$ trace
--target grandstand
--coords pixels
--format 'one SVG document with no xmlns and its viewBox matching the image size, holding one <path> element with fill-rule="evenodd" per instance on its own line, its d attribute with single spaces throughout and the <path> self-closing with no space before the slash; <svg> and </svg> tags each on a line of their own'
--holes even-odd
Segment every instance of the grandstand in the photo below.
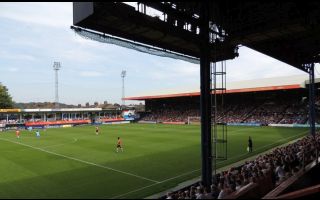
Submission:
<svg viewBox="0 0 320 200">
<path fill-rule="evenodd" d="M 208 188 L 197 182 L 187 187 L 176 188 L 176 192 L 168 191 L 165 196 L 165 192 L 151 196 L 151 198 L 184 199 L 209 199 L 224 198 L 228 199 L 243 198 L 277 198 L 277 196 L 284 197 L 297 197 L 303 194 L 292 192 L 292 186 L 300 184 L 301 192 L 308 195 L 313 194 L 317 191 L 316 187 L 308 189 L 302 189 L 307 186 L 301 179 L 306 174 L 305 169 L 315 174 L 317 152 L 320 145 L 319 135 L 317 134 L 317 140 L 315 144 L 312 135 L 282 148 L 276 148 L 271 152 L 240 164 L 234 165 L 228 169 L 222 170 L 213 177 L 213 184 Z M 217 121 L 229 123 L 227 125 L 262 126 L 309 127 L 308 114 L 308 91 L 309 83 L 307 78 L 301 75 L 235 82 L 229 84 L 226 92 L 224 112 L 219 113 Z M 142 114 L 141 123 L 185 124 L 189 123 L 189 117 L 200 118 L 199 101 L 200 92 L 187 92 L 183 92 L 155 95 L 146 95 L 134 97 L 127 97 L 126 100 L 138 100 L 145 101 L 146 112 Z M 318 111 L 319 98 L 316 98 L 316 108 Z M 319 88 L 319 80 L 315 81 L 316 88 Z M 319 120 L 319 115 L 317 115 L 317 123 Z M 314 180 L 309 175 L 309 179 Z M 285 171 L 279 172 L 280 169 Z M 291 153 L 295 151 L 295 155 Z"/>
<path fill-rule="evenodd" d="M 216 134 L 210 135 L 218 132 L 217 125 L 221 117 L 226 116 L 231 123 L 248 124 L 294 124 L 305 125 L 309 119 L 310 131 L 313 138 L 303 139 L 302 147 L 306 146 L 310 141 L 316 143 L 315 118 L 315 109 L 314 71 L 315 63 L 320 63 L 319 44 L 320 3 L 316 2 L 282 2 L 275 3 L 216 1 L 207 1 L 205 2 L 138 2 L 136 7 L 129 6 L 121 3 L 74 3 L 74 30 L 83 37 L 106 43 L 115 44 L 147 53 L 181 59 L 195 63 L 200 63 L 200 93 L 174 94 L 164 96 L 140 97 L 140 100 L 146 100 L 146 107 L 152 112 L 142 117 L 146 121 L 154 121 L 176 123 L 183 123 L 190 114 L 195 117 L 201 115 L 201 153 L 202 169 L 201 183 L 208 191 L 213 181 L 212 172 L 216 170 L 212 163 L 217 161 L 216 147 L 218 139 Z M 237 51 L 240 46 L 246 46 L 293 66 L 309 74 L 309 83 L 308 91 L 298 87 L 294 89 L 285 87 L 276 89 L 269 88 L 251 87 L 239 94 L 231 89 L 227 90 L 223 84 L 226 79 L 225 61 L 239 56 Z M 211 95 L 216 99 L 220 90 L 220 97 L 225 94 L 228 107 L 223 108 L 222 112 L 217 112 L 219 106 L 216 101 L 211 102 Z M 159 11 L 164 17 L 153 17 L 145 11 L 151 8 Z M 219 76 L 223 80 L 220 88 L 214 82 Z M 221 71 L 215 69 L 221 60 Z M 224 138 L 227 134 L 223 128 L 221 132 Z M 232 97 L 240 98 L 239 105 Z M 304 99 L 308 96 L 308 106 Z M 196 105 L 200 105 L 200 109 L 196 109 Z M 314 146 L 310 149 L 318 151 Z M 305 153 L 303 149 L 297 153 Z M 220 189 L 224 191 L 224 184 Z M 223 122 L 221 126 L 227 126 Z M 312 155 L 312 159 L 316 158 Z"/>
<path fill-rule="evenodd" d="M 320 63 L 320 2 L 270 2 L 238 1 L 225 1 L 163 2 L 137 2 L 136 8 L 120 2 L 74 2 L 74 16 L 72 29 L 81 36 L 105 43 L 115 44 L 150 54 L 174 58 L 200 64 L 200 90 L 160 92 L 122 99 L 145 101 L 145 111 L 135 115 L 133 110 L 109 110 L 98 108 L 22 109 L 0 109 L 0 164 L 0 198 L 27 198 L 31 199 L 46 198 L 132 198 L 192 199 L 279 198 L 318 197 L 320 188 L 319 158 L 320 142 L 320 132 L 315 129 L 320 123 L 319 109 L 320 97 L 314 93 L 319 90 L 320 80 L 315 79 L 315 63 Z M 306 72 L 309 76 L 295 76 L 226 83 L 226 60 L 239 56 L 237 49 L 242 46 L 246 46 Z M 115 153 L 115 138 L 123 138 L 124 152 Z M 117 124 L 112 126 L 100 126 L 99 134 L 95 134 L 95 127 L 83 125 L 97 125 L 102 124 Z M 36 138 L 30 128 L 47 129 Z M 252 137 L 254 142 L 253 152 L 247 150 L 247 140 Z M 161 12 L 161 16 L 150 16 L 147 12 L 150 8 Z M 15 137 L 15 130 L 21 129 L 21 137 Z M 136 120 L 136 116 L 140 116 L 139 123 L 129 123 Z M 216 84 L 217 79 L 222 82 Z"/>
<path fill-rule="evenodd" d="M 235 82 L 228 83 L 227 91 L 225 97 L 225 105 L 224 112 L 218 113 L 218 122 L 222 122 L 222 118 L 230 125 L 247 125 L 254 124 L 258 125 L 287 124 L 305 125 L 308 124 L 308 91 L 307 89 L 308 85 L 306 77 L 302 75 L 294 76 L 281 77 Z M 199 100 L 200 92 L 181 92 L 172 94 L 147 95 L 136 97 L 127 97 L 126 100 L 141 100 L 145 101 L 146 111 L 142 116 L 141 121 L 148 121 L 162 123 L 170 123 L 183 124 L 188 123 L 188 117 L 200 117 Z"/>
<path fill-rule="evenodd" d="M 317 133 L 315 138 L 316 142 L 314 142 L 314 138 L 310 135 L 304 138 L 282 147 L 278 147 L 267 153 L 259 156 L 252 160 L 247 161 L 240 165 L 231 167 L 216 174 L 213 178 L 213 183 L 209 189 L 200 183 L 196 183 L 192 185 L 175 192 L 170 192 L 160 198 L 173 199 L 249 199 L 255 199 L 259 198 L 268 199 L 276 199 L 297 198 L 305 196 L 319 197 L 318 193 L 319 185 L 314 185 L 320 182 L 310 176 L 318 176 L 317 169 L 319 168 L 317 150 L 319 150 L 320 138 L 320 133 Z M 311 184 L 315 186 L 308 188 Z M 297 193 L 293 191 L 300 189 Z M 308 182 L 304 181 L 305 178 Z"/>
<path fill-rule="evenodd" d="M 17 129 L 17 128 L 24 129 L 29 127 L 38 128 L 47 128 L 68 127 L 72 126 L 85 124 L 106 123 L 114 123 L 128 121 L 123 117 L 122 110 L 113 110 L 98 108 L 63 108 L 59 109 L 0 109 L 0 130 Z"/>
</svg>

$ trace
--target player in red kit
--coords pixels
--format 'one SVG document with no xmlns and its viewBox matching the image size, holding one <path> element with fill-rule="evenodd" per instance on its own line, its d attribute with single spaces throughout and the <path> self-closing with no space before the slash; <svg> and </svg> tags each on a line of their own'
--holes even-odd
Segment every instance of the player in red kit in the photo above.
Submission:
<svg viewBox="0 0 320 200">
<path fill-rule="evenodd" d="M 20 136 L 20 132 L 17 128 L 16 132 L 16 136 L 19 140 Z"/>
</svg>

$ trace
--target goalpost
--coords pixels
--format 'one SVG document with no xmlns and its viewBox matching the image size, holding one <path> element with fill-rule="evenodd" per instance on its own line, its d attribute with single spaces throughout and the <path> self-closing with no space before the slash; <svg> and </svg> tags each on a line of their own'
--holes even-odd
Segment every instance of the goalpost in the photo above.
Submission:
<svg viewBox="0 0 320 200">
<path fill-rule="evenodd" d="M 200 125 L 201 121 L 201 117 L 199 116 L 188 116 L 188 124 L 195 124 Z"/>
</svg>

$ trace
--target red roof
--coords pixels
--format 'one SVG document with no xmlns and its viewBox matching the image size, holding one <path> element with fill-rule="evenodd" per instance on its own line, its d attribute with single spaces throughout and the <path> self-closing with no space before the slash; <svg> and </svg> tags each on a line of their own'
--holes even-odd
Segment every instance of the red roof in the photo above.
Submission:
<svg viewBox="0 0 320 200">
<path fill-rule="evenodd" d="M 226 93 L 237 93 L 256 92 L 268 91 L 285 90 L 298 89 L 302 88 L 301 85 L 297 84 L 293 84 L 293 85 L 271 86 L 261 87 L 252 88 L 236 89 L 231 89 L 226 91 Z M 122 100 L 138 100 L 157 99 L 166 98 L 183 97 L 200 96 L 200 92 L 192 92 L 188 93 L 181 93 L 162 95 L 147 96 L 133 97 L 127 97 Z M 221 93 L 221 91 L 218 91 L 218 93 Z"/>
</svg>

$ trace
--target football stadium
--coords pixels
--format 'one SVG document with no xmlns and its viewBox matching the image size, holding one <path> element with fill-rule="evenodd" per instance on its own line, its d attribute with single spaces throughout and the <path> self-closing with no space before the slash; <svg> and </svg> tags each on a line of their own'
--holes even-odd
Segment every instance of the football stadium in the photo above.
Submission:
<svg viewBox="0 0 320 200">
<path fill-rule="evenodd" d="M 3 132 L 0 139 L 3 156 L 1 160 L 1 171 L 7 181 L 2 186 L 0 197 L 5 198 L 144 198 L 161 198 L 174 188 L 178 191 L 198 182 L 201 172 L 200 129 L 199 92 L 187 92 L 189 93 L 165 94 L 134 97 L 127 97 L 126 100 L 138 100 L 145 101 L 145 112 L 136 112 L 134 108 L 120 111 L 116 110 L 104 110 L 100 108 L 23 109 L 2 109 L 0 115 L 1 125 Z M 217 172 L 228 171 L 269 152 L 274 148 L 296 142 L 309 133 L 307 91 L 308 83 L 303 75 L 286 77 L 230 83 L 225 97 L 226 105 L 225 112 L 217 116 L 219 124 L 221 119 L 226 119 L 228 138 L 226 153 L 226 159 L 218 160 L 214 166 Z M 123 151 L 116 152 L 115 137 L 123 138 Z M 249 136 L 253 139 L 254 145 L 252 153 L 247 151 L 247 140 Z M 15 133 L 18 128 L 21 134 L 18 140 Z M 35 137 L 35 130 L 40 130 L 40 137 Z M 95 131 L 95 127 L 99 127 L 99 135 Z M 218 127 L 218 132 L 222 132 L 222 127 Z M 318 97 L 315 105 L 320 104 Z M 37 185 L 37 190 L 33 190 L 34 185 Z"/>
<path fill-rule="evenodd" d="M 315 64 L 320 62 L 320 2 L 304 2 L 260 3 L 256 2 L 206 1 L 202 2 L 136 2 L 136 7 L 118 2 L 73 2 L 73 25 L 70 30 L 87 39 L 120 46 L 150 54 L 178 59 L 198 64 L 200 69 L 200 87 L 193 90 L 156 91 L 134 96 L 124 96 L 124 85 L 122 101 L 137 101 L 144 104 L 144 110 L 123 104 L 113 108 L 97 107 L 13 108 L 2 102 L 2 95 L 8 90 L 0 83 L 0 174 L 0 198 L 7 199 L 67 199 L 143 199 L 256 199 L 319 198 L 320 180 L 319 166 L 320 134 L 320 99 L 319 95 L 320 79 L 315 78 Z M 254 79 L 242 81 L 227 82 L 227 61 L 239 56 L 237 51 L 240 46 L 246 46 L 302 70 L 306 75 L 284 75 L 280 77 Z M 163 19 L 145 14 L 151 8 L 163 13 Z M 56 103 L 58 103 L 58 89 L 56 76 Z M 60 69 L 56 62 L 55 73 Z M 123 81 L 125 76 L 124 70 L 121 75 Z"/>
</svg>

